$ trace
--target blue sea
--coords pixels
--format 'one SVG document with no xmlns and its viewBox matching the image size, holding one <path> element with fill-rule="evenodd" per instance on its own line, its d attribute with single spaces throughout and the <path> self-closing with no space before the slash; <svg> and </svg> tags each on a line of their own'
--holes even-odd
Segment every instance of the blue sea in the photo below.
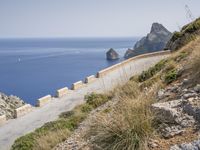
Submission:
<svg viewBox="0 0 200 150">
<path fill-rule="evenodd" d="M 37 99 L 48 94 L 55 95 L 55 91 L 58 89 L 66 86 L 70 88 L 72 83 L 81 80 L 90 75 L 94 74 L 98 71 L 102 69 L 110 66 L 119 62 L 123 60 L 123 56 L 126 50 L 133 47 L 138 38 L 133 37 L 131 38 L 79 38 L 35 39 L 27 38 L 29 39 L 0 39 L 0 92 L 3 92 L 9 95 L 15 95 L 21 98 L 26 102 L 34 105 Z M 106 51 L 110 48 L 114 48 L 120 55 L 121 59 L 114 61 L 106 61 Z"/>
</svg>

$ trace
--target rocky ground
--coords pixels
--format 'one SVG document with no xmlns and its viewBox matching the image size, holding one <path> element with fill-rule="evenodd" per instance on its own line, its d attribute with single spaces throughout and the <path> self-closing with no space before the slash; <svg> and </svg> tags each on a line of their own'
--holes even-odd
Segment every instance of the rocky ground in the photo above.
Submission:
<svg viewBox="0 0 200 150">
<path fill-rule="evenodd" d="M 196 150 L 200 149 L 200 140 L 197 140 L 200 138 L 198 130 L 199 129 L 200 113 L 200 86 L 198 83 L 197 85 L 193 87 L 187 88 L 187 84 L 189 83 L 189 80 L 185 79 L 184 78 L 183 82 L 174 84 L 170 86 L 165 89 L 160 90 L 158 93 L 158 102 L 152 105 L 152 108 L 157 115 L 157 120 L 159 120 L 158 127 L 158 133 L 160 133 L 167 143 L 171 139 L 178 139 L 177 143 L 180 143 L 178 144 L 174 144 L 177 142 L 175 142 L 168 143 L 168 148 L 165 149 L 176 150 Z M 162 145 L 156 144 L 153 145 L 159 149 L 163 149 Z"/>
<path fill-rule="evenodd" d="M 0 93 L 0 115 L 2 115 L 6 114 L 7 119 L 10 119 L 14 117 L 14 111 L 15 109 L 20 107 L 24 105 L 25 103 L 24 101 L 17 97 L 12 95 L 10 96 L 5 95 L 4 93 Z"/>
<path fill-rule="evenodd" d="M 88 140 L 86 140 L 85 136 L 90 126 L 92 121 L 100 114 L 98 113 L 102 113 L 108 109 L 112 109 L 112 108 L 117 102 L 117 100 L 116 99 L 112 99 L 114 100 L 110 101 L 94 110 L 90 113 L 86 120 L 81 123 L 79 127 L 75 131 L 65 142 L 61 143 L 54 148 L 54 150 L 93 150 L 95 146 L 91 144 L 92 138 L 92 137 Z"/>
<path fill-rule="evenodd" d="M 163 150 L 167 149 L 174 150 L 196 150 L 200 149 L 200 135 L 198 131 L 199 127 L 198 125 L 200 120 L 200 85 L 198 84 L 193 87 L 186 87 L 189 81 L 185 78 L 182 82 L 173 84 L 165 88 L 160 90 L 157 95 L 157 103 L 152 105 L 152 109 L 157 115 L 156 119 L 160 121 L 158 123 L 157 132 L 161 134 L 158 139 L 156 138 L 149 141 L 149 148 L 156 150 Z M 110 107 L 114 106 L 113 100 L 109 102 L 93 111 L 88 117 L 79 127 L 73 134 L 73 135 L 64 142 L 55 147 L 54 150 L 65 150 L 69 149 L 74 150 L 88 150 L 93 149 L 91 143 L 84 138 L 86 132 L 92 119 L 97 116 L 99 112 L 101 112 Z"/>
</svg>

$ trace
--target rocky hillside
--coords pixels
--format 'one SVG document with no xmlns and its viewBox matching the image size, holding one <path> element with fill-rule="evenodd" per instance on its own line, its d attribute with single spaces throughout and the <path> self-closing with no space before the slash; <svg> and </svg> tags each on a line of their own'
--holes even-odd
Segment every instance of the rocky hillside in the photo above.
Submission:
<svg viewBox="0 0 200 150">
<path fill-rule="evenodd" d="M 186 25 L 182 28 L 180 32 L 174 32 L 173 36 L 172 37 L 168 43 L 167 42 L 166 48 L 172 50 L 177 50 L 191 41 L 195 39 L 198 34 L 199 36 L 200 30 L 200 18 L 199 18 L 194 21 Z"/>
<path fill-rule="evenodd" d="M 124 58 L 129 58 L 137 55 L 146 53 L 151 52 L 162 50 L 164 49 L 167 43 L 170 39 L 172 35 L 172 33 L 167 30 L 162 24 L 157 23 L 153 23 L 151 29 L 150 33 L 148 34 L 136 43 L 133 50 L 132 51 L 128 50 L 125 54 Z"/>
<path fill-rule="evenodd" d="M 75 131 L 66 141 L 58 145 L 54 148 L 55 150 L 72 149 L 78 150 L 79 149 L 87 150 L 100 149 L 114 149 L 119 150 L 123 149 L 154 150 L 198 150 L 200 142 L 199 138 L 200 106 L 200 71 L 199 67 L 200 63 L 199 59 L 200 55 L 200 38 L 178 52 L 173 54 L 170 58 L 160 62 L 138 76 L 134 76 L 125 86 L 121 87 L 114 91 L 114 98 L 102 106 L 91 112 L 85 121 L 81 123 L 79 127 Z"/>
<path fill-rule="evenodd" d="M 14 109 L 18 108 L 25 104 L 25 102 L 19 98 L 15 96 L 8 96 L 3 93 L 0 93 L 0 115 L 6 114 L 7 119 L 15 118 L 14 117 Z"/>
</svg>

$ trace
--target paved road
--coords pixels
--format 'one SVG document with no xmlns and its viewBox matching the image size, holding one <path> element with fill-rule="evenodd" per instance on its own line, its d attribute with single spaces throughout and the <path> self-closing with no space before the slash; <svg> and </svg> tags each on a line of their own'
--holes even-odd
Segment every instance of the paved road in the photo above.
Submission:
<svg viewBox="0 0 200 150">
<path fill-rule="evenodd" d="M 107 75 L 102 78 L 98 78 L 97 80 L 92 83 L 85 85 L 85 87 L 75 91 L 70 92 L 67 96 L 64 97 L 59 99 L 57 98 L 52 99 L 50 103 L 46 105 L 41 108 L 33 108 L 33 111 L 26 115 L 22 117 L 15 119 L 9 120 L 7 123 L 0 127 L 0 150 L 6 150 L 10 149 L 10 148 L 13 143 L 15 139 L 30 132 L 35 130 L 36 128 L 40 127 L 45 123 L 57 119 L 59 114 L 65 111 L 68 111 L 74 108 L 75 106 L 84 102 L 84 95 L 85 95 L 92 92 L 105 92 L 120 84 L 124 84 L 130 77 L 136 74 L 140 73 L 156 63 L 162 59 L 168 56 L 167 53 L 166 55 L 158 56 L 152 56 L 147 58 L 143 58 L 138 60 L 135 60 L 126 65 L 115 70 L 111 72 Z"/>
</svg>

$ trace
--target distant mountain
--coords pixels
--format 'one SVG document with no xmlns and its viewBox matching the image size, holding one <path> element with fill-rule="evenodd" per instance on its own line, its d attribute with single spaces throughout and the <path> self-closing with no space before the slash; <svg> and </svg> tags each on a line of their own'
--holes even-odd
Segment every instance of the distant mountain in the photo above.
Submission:
<svg viewBox="0 0 200 150">
<path fill-rule="evenodd" d="M 153 23 L 151 29 L 150 33 L 148 34 L 136 43 L 133 50 L 128 49 L 124 56 L 125 58 L 129 58 L 137 55 L 146 53 L 151 52 L 159 51 L 164 49 L 167 43 L 170 39 L 172 35 L 172 33 L 165 28 L 162 24 L 157 23 Z"/>
</svg>

